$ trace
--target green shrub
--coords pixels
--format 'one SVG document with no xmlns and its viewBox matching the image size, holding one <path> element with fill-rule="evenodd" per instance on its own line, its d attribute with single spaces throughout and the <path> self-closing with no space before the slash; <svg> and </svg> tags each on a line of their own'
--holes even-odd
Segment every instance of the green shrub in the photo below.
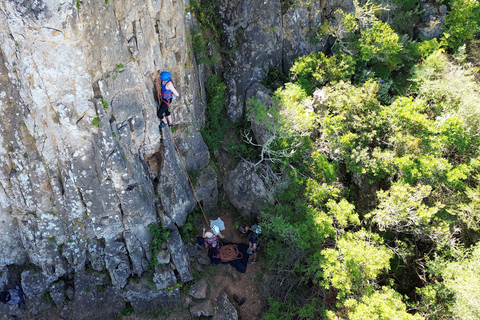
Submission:
<svg viewBox="0 0 480 320">
<path fill-rule="evenodd" d="M 316 253 L 317 262 L 322 269 L 317 275 L 322 285 L 328 288 L 332 287 L 338 290 L 338 301 L 337 306 L 350 297 L 357 297 L 367 293 L 374 288 L 373 284 L 379 274 L 388 270 L 390 260 L 393 256 L 393 252 L 382 244 L 383 240 L 378 235 L 361 230 L 361 231 L 354 233 L 349 232 L 339 239 L 335 249 L 328 248 L 321 251 L 321 254 Z"/>
<path fill-rule="evenodd" d="M 472 39 L 476 33 L 480 32 L 480 3 L 476 0 L 452 0 L 451 9 L 447 14 L 445 18 L 445 31 L 442 38 L 442 43 L 448 48 L 454 52 L 467 40 Z"/>
<path fill-rule="evenodd" d="M 152 237 L 152 241 L 150 245 L 150 251 L 152 255 L 151 265 L 154 267 L 158 267 L 158 262 L 157 255 L 161 249 L 163 241 L 164 243 L 170 235 L 171 232 L 167 230 L 163 229 L 162 225 L 156 224 L 150 224 L 148 227 L 150 231 Z"/>
<path fill-rule="evenodd" d="M 354 320 L 377 319 L 388 319 L 411 320 L 421 320 L 425 318 L 418 314 L 413 315 L 407 312 L 407 308 L 402 300 L 402 296 L 394 290 L 388 287 L 382 287 L 382 291 L 377 291 L 365 295 L 358 300 L 352 299 L 348 300 L 345 304 L 349 315 L 348 319 Z M 329 319 L 332 319 L 332 313 L 329 313 Z"/>
<path fill-rule="evenodd" d="M 427 57 L 433 53 L 440 49 L 441 44 L 435 37 L 434 39 L 428 40 L 423 41 L 418 43 L 419 51 L 419 52 L 423 57 Z"/>
<path fill-rule="evenodd" d="M 268 299 L 269 304 L 269 308 L 267 313 L 263 315 L 263 320 L 291 320 L 294 315 L 295 315 L 294 308 L 288 304 L 285 303 L 281 301 L 278 301 L 270 297 Z"/>
<path fill-rule="evenodd" d="M 224 114 L 224 110 L 227 100 L 225 92 L 226 92 L 226 86 L 218 76 L 212 76 L 207 79 L 206 87 L 207 93 L 207 107 L 205 111 L 206 120 L 204 125 L 201 129 L 202 136 L 210 150 L 218 150 L 222 142 L 226 130 L 227 122 Z"/>
<path fill-rule="evenodd" d="M 322 86 L 328 83 L 335 83 L 339 81 L 349 81 L 355 70 L 355 63 L 352 57 L 343 53 L 339 54 L 335 54 L 329 57 L 322 52 L 314 53 L 307 56 L 300 57 L 294 64 L 290 70 L 294 79 L 305 91 L 309 95 L 311 95 L 315 86 Z"/>
<path fill-rule="evenodd" d="M 359 41 L 359 59 L 366 62 L 370 61 L 373 62 L 380 62 L 387 66 L 389 70 L 394 70 L 398 62 L 398 53 L 401 51 L 402 47 L 399 41 L 399 37 L 391 28 L 388 24 L 381 21 L 375 21 L 371 27 L 362 31 Z"/>
<path fill-rule="evenodd" d="M 439 49 L 424 59 L 424 62 L 414 69 L 412 79 L 415 84 L 412 88 L 415 93 L 421 98 L 427 102 L 427 106 L 436 117 L 443 113 L 460 117 L 466 126 L 474 131 L 480 131 L 480 94 L 478 91 L 478 86 L 473 77 L 476 69 L 468 65 L 460 66 L 448 59 L 447 55 Z"/>
<path fill-rule="evenodd" d="M 478 243 L 469 250 L 458 250 L 458 254 L 454 261 L 449 261 L 440 257 L 428 263 L 429 270 L 433 275 L 443 277 L 443 284 L 451 294 L 446 296 L 450 300 L 444 301 L 439 301 L 438 309 L 448 307 L 451 311 L 453 315 L 461 315 L 460 319 L 476 319 L 480 313 L 480 298 L 478 294 L 478 289 L 480 286 L 480 275 L 479 271 L 480 255 L 480 246 Z"/>
<path fill-rule="evenodd" d="M 308 166 L 312 172 L 312 173 L 316 180 L 323 181 L 328 182 L 326 183 L 331 183 L 336 181 L 338 176 L 338 169 L 339 165 L 335 162 L 329 162 L 326 156 L 317 151 L 314 151 L 311 156 L 312 163 Z"/>
<path fill-rule="evenodd" d="M 185 241 L 195 241 L 197 229 L 198 229 L 198 226 L 202 225 L 205 223 L 203 215 L 201 210 L 199 206 L 197 205 L 192 212 L 189 213 L 183 226 L 179 229 L 182 237 Z"/>
</svg>

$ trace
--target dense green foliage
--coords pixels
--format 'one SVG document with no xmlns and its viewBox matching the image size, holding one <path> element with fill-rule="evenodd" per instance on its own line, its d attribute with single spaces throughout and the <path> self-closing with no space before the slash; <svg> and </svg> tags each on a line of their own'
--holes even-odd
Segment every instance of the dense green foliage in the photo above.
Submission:
<svg viewBox="0 0 480 320">
<path fill-rule="evenodd" d="M 218 1 L 214 0 L 190 0 L 190 6 L 186 8 L 188 13 L 189 12 L 194 16 L 198 23 L 196 27 L 192 31 L 192 45 L 194 53 L 198 63 L 208 65 L 215 65 L 218 61 L 218 54 L 212 52 L 211 47 L 216 46 L 220 36 L 219 28 L 217 27 L 220 22 L 218 12 L 216 6 Z"/>
<path fill-rule="evenodd" d="M 154 267 L 158 267 L 159 265 L 158 261 L 157 256 L 160 251 L 162 247 L 162 244 L 166 241 L 169 236 L 171 232 L 167 230 L 163 229 L 162 225 L 156 224 L 150 224 L 148 227 L 150 231 L 152 237 L 152 241 L 150 245 L 150 251 L 152 255 L 151 262 L 151 266 Z"/>
<path fill-rule="evenodd" d="M 472 45 L 480 30 L 480 5 L 478 0 L 440 0 L 435 3 L 449 6 L 443 36 L 438 40 L 415 40 L 412 25 L 421 19 L 421 2 L 417 0 L 353 0 L 355 10 L 349 13 L 337 11 L 335 16 L 343 21 L 326 22 L 313 31 L 316 40 L 329 35 L 333 41 L 331 53 L 315 52 L 298 59 L 291 68 L 289 82 L 282 84 L 278 70 L 271 69 L 265 83 L 274 93 L 268 106 L 254 99 L 246 103 L 246 121 L 239 125 L 244 145 L 236 141 L 228 146 L 232 154 L 251 162 L 254 167 L 263 162 L 263 170 L 274 193 L 273 200 L 263 208 L 258 220 L 263 225 L 262 254 L 265 270 L 262 280 L 270 306 L 263 319 L 476 319 L 480 311 L 480 241 L 480 97 L 478 69 L 466 53 L 476 51 Z M 215 0 L 191 0 L 189 9 L 200 23 L 191 40 L 197 60 L 208 65 L 216 61 L 210 47 L 220 36 Z M 206 122 L 201 132 L 210 150 L 218 150 L 223 141 L 228 124 L 224 116 L 226 85 L 215 75 L 207 80 L 207 97 Z M 262 126 L 266 134 L 265 142 L 260 144 L 253 138 L 249 122 Z M 283 12 L 295 6 L 308 5 L 309 1 L 286 0 L 281 2 Z M 188 220 L 182 232 L 185 238 L 193 237 L 195 220 Z"/>
<path fill-rule="evenodd" d="M 207 79 L 206 87 L 207 93 L 207 107 L 205 112 L 206 118 L 205 124 L 201 129 L 202 136 L 210 150 L 217 150 L 222 142 L 226 129 L 227 121 L 223 113 L 223 110 L 227 101 L 225 93 L 226 87 L 225 85 L 218 76 L 212 76 Z"/>
<path fill-rule="evenodd" d="M 274 92 L 273 105 L 268 107 L 255 100 L 247 101 L 247 119 L 264 126 L 270 137 L 262 146 L 251 139 L 246 141 L 259 150 L 259 158 L 249 159 L 252 163 L 267 162 L 272 173 L 283 177 L 272 202 L 264 207 L 259 218 L 264 228 L 265 284 L 270 309 L 264 319 L 473 319 L 479 313 L 480 299 L 478 293 L 480 221 L 480 95 L 474 75 L 479 70 L 467 63 L 461 47 L 478 32 L 478 0 L 453 0 L 445 2 L 450 8 L 442 40 L 414 41 L 408 36 L 398 35 L 384 17 L 381 7 L 368 2 L 362 6 L 355 0 L 356 12 L 342 14 L 343 24 L 321 27 L 336 39 L 331 54 L 315 53 L 299 58 L 292 67 L 290 81 Z M 404 13 L 395 12 L 396 30 L 402 30 L 398 18 L 419 15 L 419 1 L 394 1 Z"/>
<path fill-rule="evenodd" d="M 465 41 L 473 38 L 476 33 L 480 32 L 480 3 L 476 0 L 453 0 L 451 4 L 451 11 L 446 17 L 445 25 L 446 27 L 446 31 L 443 36 L 443 40 L 448 48 L 456 51 Z"/>
</svg>

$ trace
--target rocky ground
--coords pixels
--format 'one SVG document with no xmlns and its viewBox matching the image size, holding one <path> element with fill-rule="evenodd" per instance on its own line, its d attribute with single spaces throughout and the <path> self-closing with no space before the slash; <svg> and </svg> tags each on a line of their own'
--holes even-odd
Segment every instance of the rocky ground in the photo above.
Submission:
<svg viewBox="0 0 480 320">
<path fill-rule="evenodd" d="M 196 269 L 196 279 L 182 287 L 182 298 L 181 306 L 168 310 L 161 310 L 155 313 L 151 312 L 147 314 L 125 316 L 121 319 L 130 320 L 162 319 L 169 320 L 206 319 L 223 319 L 227 320 L 240 319 L 261 319 L 267 305 L 267 300 L 263 293 L 260 281 L 264 272 L 260 252 L 258 263 L 248 265 L 246 273 L 240 273 L 228 264 L 212 265 L 207 263 L 206 248 L 198 249 L 192 245 L 189 251 L 198 251 L 198 256 L 193 256 L 193 263 L 192 267 Z M 227 227 L 223 232 L 227 240 L 237 243 L 247 243 L 248 239 L 235 228 L 237 222 L 235 217 L 225 207 L 219 210 L 219 215 Z M 241 307 L 233 300 L 233 293 L 241 298 L 245 297 L 246 301 Z M 202 226 L 198 226 L 198 234 L 200 235 Z"/>
</svg>

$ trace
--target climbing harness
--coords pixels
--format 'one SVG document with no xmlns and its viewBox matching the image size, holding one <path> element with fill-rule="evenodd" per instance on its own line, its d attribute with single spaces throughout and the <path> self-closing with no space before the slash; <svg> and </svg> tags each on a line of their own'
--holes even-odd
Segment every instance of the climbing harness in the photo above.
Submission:
<svg viewBox="0 0 480 320">
<path fill-rule="evenodd" d="M 194 197 L 198 204 L 204 217 L 207 224 L 208 225 L 210 224 L 209 223 L 205 213 L 201 204 L 198 198 L 194 187 L 187 170 L 184 162 L 176 144 L 172 136 L 169 128 L 167 126 L 167 131 L 173 143 L 179 157 L 188 179 L 192 189 Z M 157 91 L 157 97 L 160 102 L 160 91 L 161 93 L 159 86 L 158 73 L 155 60 L 154 59 L 155 73 L 155 83 Z M 164 74 L 164 72 L 161 73 Z M 170 75 L 168 72 L 167 73 Z"/>
<path fill-rule="evenodd" d="M 167 99 L 173 98 L 172 97 L 172 92 L 171 90 L 167 90 L 166 87 L 169 82 L 172 82 L 170 81 L 169 81 L 164 84 L 162 84 L 161 89 L 162 101 L 166 103 L 168 106 L 168 103 L 162 98 Z"/>
</svg>

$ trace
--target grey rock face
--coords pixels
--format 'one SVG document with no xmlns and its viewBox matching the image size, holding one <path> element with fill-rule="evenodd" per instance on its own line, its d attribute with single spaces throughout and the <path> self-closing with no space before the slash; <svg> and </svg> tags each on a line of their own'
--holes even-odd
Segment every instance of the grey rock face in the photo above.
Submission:
<svg viewBox="0 0 480 320">
<path fill-rule="evenodd" d="M 0 270 L 0 290 L 3 290 L 6 286 L 8 282 L 8 274 L 9 276 L 8 268 L 4 267 L 1 267 Z"/>
<path fill-rule="evenodd" d="M 263 122 L 256 119 L 257 114 L 253 111 L 252 113 L 247 102 L 247 111 L 251 115 L 247 118 L 251 123 L 253 133 L 254 137 L 258 144 L 262 145 L 272 136 L 272 132 L 268 129 L 268 122 Z M 252 99 L 258 101 L 265 106 L 267 110 L 273 106 L 274 102 L 271 96 L 271 91 L 260 84 L 256 83 L 251 86 L 246 93 L 246 98 L 248 102 Z M 269 118 L 274 121 L 273 117 Z M 251 108 L 255 110 L 252 106 Z"/>
<path fill-rule="evenodd" d="M 21 275 L 21 279 L 22 289 L 26 297 L 29 298 L 40 295 L 46 291 L 52 281 L 57 279 L 47 277 L 44 273 L 36 272 L 30 270 L 26 270 Z"/>
<path fill-rule="evenodd" d="M 74 319 L 81 318 L 101 319 L 116 314 L 124 308 L 125 302 L 121 290 L 117 287 L 111 285 L 109 277 L 106 273 L 102 273 L 94 271 L 81 271 L 75 273 L 74 281 L 75 285 L 75 292 L 73 300 L 69 304 L 67 309 Z"/>
<path fill-rule="evenodd" d="M 208 285 L 206 280 L 205 279 L 201 279 L 193 284 L 189 293 L 189 295 L 196 299 L 204 299 L 207 297 L 207 293 Z"/>
<path fill-rule="evenodd" d="M 65 282 L 61 280 L 49 286 L 49 292 L 52 299 L 58 309 L 60 309 L 64 303 L 66 299 L 65 286 Z"/>
<path fill-rule="evenodd" d="M 125 300 L 131 303 L 135 313 L 140 313 L 158 309 L 162 307 L 179 305 L 180 299 L 180 293 L 179 288 L 175 288 L 170 291 L 168 290 L 158 290 L 152 291 L 145 279 L 143 279 L 138 283 L 131 282 L 125 289 L 124 294 Z"/>
<path fill-rule="evenodd" d="M 173 105 L 172 114 L 178 129 L 173 138 L 183 151 L 182 157 L 190 170 L 204 170 L 209 161 L 208 151 L 199 133 L 204 117 L 202 82 L 197 68 L 188 55 L 190 43 L 187 38 L 191 21 L 185 10 L 183 2 L 172 2 L 127 0 L 119 2 L 81 2 L 79 9 L 74 2 L 60 4 L 46 1 L 35 2 L 25 6 L 22 2 L 6 1 L 2 6 L 0 22 L 0 240 L 4 245 L 0 247 L 0 268 L 13 264 L 24 264 L 28 259 L 40 269 L 38 275 L 27 272 L 22 275 L 22 284 L 32 301 L 48 289 L 48 285 L 72 271 L 81 272 L 87 265 L 98 271 L 106 268 L 114 286 L 124 288 L 129 277 L 143 274 L 152 258 L 148 249 L 152 239 L 147 225 L 157 222 L 157 209 L 163 209 L 173 226 L 181 226 L 187 214 L 195 205 L 191 190 L 172 143 L 167 142 L 166 131 L 159 132 L 152 89 L 155 68 L 170 71 L 181 96 Z M 203 174 L 199 192 L 203 192 L 206 202 L 215 200 L 215 174 Z M 175 262 L 182 279 L 190 279 L 186 259 L 181 257 Z M 51 290 L 50 294 L 58 306 L 64 303 L 61 290 Z M 76 297 L 83 290 L 81 283 L 76 281 Z M 76 309 L 64 307 L 65 314 L 76 314 Z M 163 208 L 156 208 L 155 198 L 160 200 Z M 181 239 L 177 236 L 174 247 L 180 247 Z"/>
<path fill-rule="evenodd" d="M 172 286 L 177 283 L 177 278 L 176 280 L 175 274 L 171 267 L 169 265 L 165 265 L 155 269 L 153 280 L 156 286 L 157 291 L 158 290 L 165 289 L 168 287 Z"/>
<path fill-rule="evenodd" d="M 220 14 L 225 31 L 225 44 L 228 49 L 235 48 L 231 58 L 226 67 L 227 86 L 230 99 L 227 109 L 227 115 L 231 121 L 238 122 L 241 118 L 243 112 L 244 92 L 252 83 L 261 81 L 266 75 L 268 68 L 281 65 L 282 57 L 281 51 L 282 47 L 281 6 L 279 0 L 265 2 L 259 1 L 223 1 L 220 8 Z"/>
<path fill-rule="evenodd" d="M 205 213 L 213 212 L 216 207 L 217 209 L 218 199 L 218 193 L 217 174 L 214 169 L 210 167 L 206 167 L 205 169 L 201 171 L 197 179 L 197 185 L 195 186 L 195 190 L 199 201 L 202 201 Z"/>
<path fill-rule="evenodd" d="M 171 196 L 167 197 L 161 197 L 160 199 L 166 215 L 178 226 L 182 226 L 186 219 L 187 214 L 195 207 L 196 203 L 189 181 L 181 160 L 176 150 L 172 140 L 168 134 L 166 127 L 161 130 L 167 135 L 164 137 L 165 149 L 163 164 L 159 180 L 160 182 L 157 188 L 158 194 L 167 194 Z"/>
<path fill-rule="evenodd" d="M 121 238 L 114 240 L 107 243 L 105 261 L 105 265 L 111 276 L 112 284 L 122 288 L 127 284 L 127 279 L 130 275 L 130 268 L 127 253 L 125 246 Z"/>
<path fill-rule="evenodd" d="M 75 298 L 69 309 L 73 319 L 101 319 L 112 318 L 120 312 L 125 306 L 125 301 L 121 291 L 118 287 L 110 286 L 103 287 L 99 285 L 93 287 L 87 288 L 81 291 L 76 291 Z"/>
<path fill-rule="evenodd" d="M 215 309 L 214 314 L 212 320 L 238 320 L 238 313 L 236 309 L 233 304 L 229 301 L 227 294 L 223 291 L 218 301 L 218 308 Z"/>
<path fill-rule="evenodd" d="M 236 209 L 242 216 L 250 218 L 251 217 L 255 217 L 259 212 L 261 207 L 265 204 L 265 200 L 267 197 L 267 192 L 264 184 L 262 180 L 255 172 L 253 166 L 243 161 L 241 161 L 234 170 L 230 171 L 227 176 L 224 184 L 224 188 L 229 200 Z"/>
<path fill-rule="evenodd" d="M 269 70 L 273 68 L 282 73 L 288 72 L 296 58 L 325 48 L 326 40 L 317 34 L 317 27 L 323 23 L 325 15 L 331 15 L 340 8 L 347 12 L 354 9 L 352 0 L 297 1 L 294 5 L 288 6 L 286 1 L 275 0 L 271 1 L 235 0 L 223 0 L 218 7 L 224 32 L 222 39 L 223 45 L 230 51 L 224 58 L 225 82 L 227 86 L 229 101 L 226 109 L 228 118 L 233 122 L 237 122 L 242 118 L 245 101 L 245 93 L 252 84 L 262 81 L 267 75 Z"/>
<path fill-rule="evenodd" d="M 172 254 L 172 261 L 174 264 L 179 275 L 181 282 L 185 282 L 189 281 L 193 279 L 193 277 L 190 266 L 190 258 L 183 242 L 178 231 L 172 232 L 167 240 L 167 245 L 168 249 Z"/>
<path fill-rule="evenodd" d="M 447 12 L 447 8 L 444 4 L 439 7 L 434 6 L 431 4 L 423 4 L 422 7 L 423 13 L 421 17 L 421 21 L 424 25 L 418 29 L 418 33 L 423 37 L 429 39 L 438 38 L 444 33 L 442 28 L 445 22 L 445 16 Z"/>
<path fill-rule="evenodd" d="M 197 317 L 206 316 L 204 317 L 209 317 L 213 316 L 214 312 L 214 308 L 211 300 L 205 300 L 207 301 L 196 303 L 195 302 L 191 308 L 189 309 L 192 316 Z"/>
<path fill-rule="evenodd" d="M 107 274 L 94 271 L 81 271 L 75 273 L 75 279 L 74 277 L 75 284 L 75 288 L 76 294 L 82 291 L 88 292 L 92 288 L 98 286 L 107 286 L 111 284 L 109 278 Z"/>
</svg>

